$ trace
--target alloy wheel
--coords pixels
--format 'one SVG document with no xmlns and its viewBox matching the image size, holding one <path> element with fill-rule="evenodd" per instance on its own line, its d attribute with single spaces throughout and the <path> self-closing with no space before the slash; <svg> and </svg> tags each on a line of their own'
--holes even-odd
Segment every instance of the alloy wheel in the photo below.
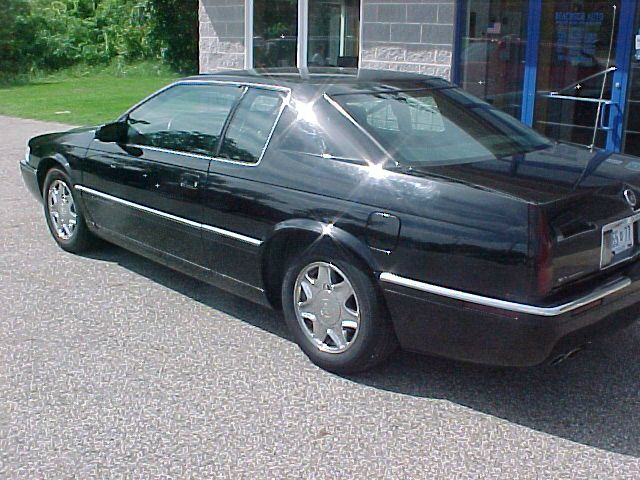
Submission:
<svg viewBox="0 0 640 480">
<path fill-rule="evenodd" d="M 70 240 L 73 236 L 76 230 L 78 218 L 75 204 L 70 190 L 66 183 L 60 180 L 55 180 L 49 187 L 47 197 L 49 215 L 55 232 L 59 239 L 66 241 Z"/>
<path fill-rule="evenodd" d="M 358 334 L 361 316 L 358 299 L 351 283 L 345 274 L 333 264 L 322 262 L 314 262 L 303 268 L 296 279 L 294 286 L 294 308 L 299 325 L 307 338 L 321 351 L 329 353 L 341 353 L 345 351 L 352 345 Z"/>
</svg>

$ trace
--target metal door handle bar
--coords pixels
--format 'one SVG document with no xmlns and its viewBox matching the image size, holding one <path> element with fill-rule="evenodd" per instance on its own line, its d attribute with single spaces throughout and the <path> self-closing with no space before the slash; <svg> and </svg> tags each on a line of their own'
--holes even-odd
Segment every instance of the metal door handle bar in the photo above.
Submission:
<svg viewBox="0 0 640 480">
<path fill-rule="evenodd" d="M 600 99 L 596 98 L 582 97 L 563 95 L 556 94 L 552 92 L 544 96 L 547 98 L 577 101 L 593 103 L 602 104 L 610 104 L 613 102 L 609 99 Z"/>
</svg>

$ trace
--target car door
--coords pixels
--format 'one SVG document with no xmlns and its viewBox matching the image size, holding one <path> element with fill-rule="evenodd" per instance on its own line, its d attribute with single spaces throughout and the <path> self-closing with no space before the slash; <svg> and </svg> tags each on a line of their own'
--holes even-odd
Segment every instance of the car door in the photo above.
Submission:
<svg viewBox="0 0 640 480">
<path fill-rule="evenodd" d="M 223 127 L 231 110 L 244 91 L 241 86 L 210 83 L 181 83 L 167 89 L 130 111 L 124 120 L 128 125 L 128 136 L 126 144 L 105 143 L 95 139 L 88 153 L 83 180 L 85 188 L 83 195 L 87 200 L 92 219 L 98 226 L 124 238 L 138 243 L 172 259 L 182 260 L 197 265 L 205 264 L 202 246 L 201 224 L 203 217 L 202 191 L 205 183 L 210 160 L 218 144 Z"/>
<path fill-rule="evenodd" d="M 251 87 L 241 99 L 228 124 L 216 158 L 211 160 L 204 195 L 204 217 L 203 241 L 209 268 L 221 274 L 254 286 L 259 284 L 260 266 L 257 261 L 260 246 L 270 220 L 264 210 L 268 208 L 270 186 L 257 181 L 259 165 L 273 131 L 286 102 L 287 91 L 276 89 Z"/>
</svg>

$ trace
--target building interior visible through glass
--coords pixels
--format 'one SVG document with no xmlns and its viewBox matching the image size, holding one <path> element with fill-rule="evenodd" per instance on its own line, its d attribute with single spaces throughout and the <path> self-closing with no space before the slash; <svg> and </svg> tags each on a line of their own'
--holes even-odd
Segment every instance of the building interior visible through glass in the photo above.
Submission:
<svg viewBox="0 0 640 480">
<path fill-rule="evenodd" d="M 520 0 L 511 1 L 505 0 L 465 0 L 466 26 L 462 33 L 461 52 L 461 84 L 465 90 L 487 101 L 507 113 L 519 118 L 521 113 L 522 93 L 525 59 L 525 51 L 527 36 L 527 3 Z"/>
<path fill-rule="evenodd" d="M 624 130 L 622 141 L 622 147 L 624 152 L 630 154 L 640 156 L 640 47 L 637 42 L 640 42 L 640 38 L 636 37 L 634 43 L 634 50 L 632 48 L 630 73 L 627 104 L 625 111 Z M 640 36 L 640 8 L 637 8 L 633 32 Z"/>
<path fill-rule="evenodd" d="M 523 94 L 533 98 L 533 127 L 551 138 L 583 145 L 605 146 L 607 139 L 607 122 L 611 106 L 613 73 L 611 67 L 615 66 L 617 30 L 620 19 L 620 0 L 545 0 L 541 2 L 539 32 L 535 39 L 538 52 L 534 67 L 537 73 L 535 92 L 526 91 L 524 79 L 527 50 L 528 29 L 536 19 L 529 19 L 530 2 L 521 0 L 465 0 L 460 63 L 460 79 L 464 88 L 513 116 L 522 117 Z M 637 89 L 630 88 L 631 96 L 637 95 Z"/>
<path fill-rule="evenodd" d="M 298 24 L 298 13 L 297 0 L 254 0 L 253 7 L 253 52 L 254 64 L 255 68 L 270 67 L 295 67 L 297 56 Z"/>
<path fill-rule="evenodd" d="M 542 6 L 542 16 L 540 30 L 539 55 L 537 70 L 537 86 L 534 122 L 535 129 L 552 138 L 585 145 L 591 144 L 599 106 L 602 114 L 608 113 L 608 109 L 603 107 L 603 102 L 611 99 L 612 73 L 607 69 L 615 63 L 617 23 L 619 19 L 620 1 L 600 1 L 578 2 L 566 1 L 543 1 Z M 606 140 L 606 130 L 597 128 L 595 146 L 604 147 Z M 603 83 L 605 90 L 600 101 Z"/>
<path fill-rule="evenodd" d="M 358 63 L 359 42 L 360 0 L 309 0 L 309 29 L 307 55 L 307 66 L 322 66 L 357 67 Z"/>
<path fill-rule="evenodd" d="M 308 0 L 308 39 L 298 38 L 298 0 L 253 0 L 253 53 L 254 67 L 296 67 L 298 41 L 307 41 L 307 66 L 315 66 L 358 67 L 359 50 L 360 0 Z"/>
</svg>

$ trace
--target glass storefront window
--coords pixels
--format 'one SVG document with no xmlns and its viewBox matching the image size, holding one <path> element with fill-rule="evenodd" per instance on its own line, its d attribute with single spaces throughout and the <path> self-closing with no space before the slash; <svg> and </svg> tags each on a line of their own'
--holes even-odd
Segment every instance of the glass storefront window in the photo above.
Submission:
<svg viewBox="0 0 640 480">
<path fill-rule="evenodd" d="M 620 12 L 620 1 L 594 0 L 581 2 L 562 0 L 551 0 L 542 2 L 542 17 L 541 21 L 534 128 L 550 138 L 588 146 L 592 144 L 595 130 L 595 146 L 604 148 L 606 141 L 606 131 L 596 127 L 598 120 L 598 105 L 601 104 L 601 115 L 608 115 L 609 109 L 599 100 L 604 82 L 605 86 L 603 100 L 611 100 L 612 72 L 608 72 L 608 66 L 614 64 L 616 46 L 615 41 L 619 17 L 615 13 L 614 4 Z"/>
<path fill-rule="evenodd" d="M 360 0 L 309 0 L 309 17 L 307 59 L 308 66 L 358 67 L 359 43 L 360 7 Z"/>
<path fill-rule="evenodd" d="M 295 67 L 297 55 L 298 25 L 298 0 L 254 0 L 253 7 L 253 62 L 255 68 L 278 67 Z"/>
<path fill-rule="evenodd" d="M 464 29 L 461 33 L 460 73 L 461 84 L 464 89 L 492 104 L 497 108 L 519 119 L 521 111 L 527 29 L 527 16 L 528 2 L 520 0 L 464 0 L 463 9 L 465 16 Z"/>
<path fill-rule="evenodd" d="M 629 70 L 628 97 L 627 101 L 623 137 L 622 149 L 624 153 L 640 156 L 640 49 L 632 48 L 631 57 L 631 65 Z M 637 9 L 633 31 L 634 35 L 640 34 L 640 6 Z M 634 37 L 633 42 L 633 47 L 637 45 Z"/>
</svg>

